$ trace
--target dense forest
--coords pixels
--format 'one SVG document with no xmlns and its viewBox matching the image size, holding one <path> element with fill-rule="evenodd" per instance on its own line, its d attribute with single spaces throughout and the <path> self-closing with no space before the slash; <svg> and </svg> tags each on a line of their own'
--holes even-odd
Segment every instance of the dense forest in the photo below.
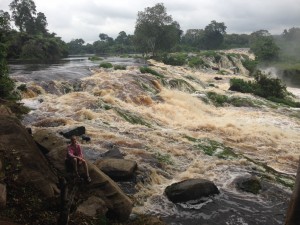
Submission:
<svg viewBox="0 0 300 225">
<path fill-rule="evenodd" d="M 180 25 L 177 21 L 173 20 L 172 16 L 167 14 L 167 10 L 163 4 L 159 3 L 152 7 L 148 7 L 138 12 L 134 32 L 134 34 L 128 34 L 124 31 L 120 31 L 118 35 L 115 39 L 104 33 L 99 32 L 99 39 L 92 43 L 87 43 L 80 37 L 74 39 L 67 43 L 55 34 L 50 32 L 47 28 L 48 23 L 45 14 L 36 10 L 36 6 L 33 0 L 13 0 L 9 6 L 11 13 L 0 10 L 0 57 L 1 69 L 0 73 L 1 85 L 0 95 L 5 98 L 13 87 L 13 83 L 9 80 L 8 75 L 7 60 L 27 60 L 39 62 L 52 62 L 68 55 L 73 54 L 94 54 L 99 55 L 118 54 L 122 55 L 134 53 L 138 53 L 148 57 L 160 57 L 172 52 L 198 52 L 202 50 L 212 50 L 236 48 L 250 48 L 256 56 L 256 60 L 249 63 L 249 68 L 254 67 L 260 62 L 276 64 L 280 67 L 284 68 L 291 67 L 298 71 L 300 67 L 298 63 L 300 59 L 300 28 L 292 28 L 284 30 L 281 35 L 272 35 L 266 30 L 262 30 L 256 31 L 250 34 L 227 34 L 225 22 L 218 22 L 214 20 L 203 29 L 190 29 L 185 32 L 181 30 Z M 14 23 L 16 30 L 11 26 Z"/>
</svg>

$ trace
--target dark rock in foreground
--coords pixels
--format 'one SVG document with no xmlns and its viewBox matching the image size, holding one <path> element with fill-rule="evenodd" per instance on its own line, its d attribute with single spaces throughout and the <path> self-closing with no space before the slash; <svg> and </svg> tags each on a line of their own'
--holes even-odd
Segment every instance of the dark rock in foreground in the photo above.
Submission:
<svg viewBox="0 0 300 225">
<path fill-rule="evenodd" d="M 219 190 L 218 189 L 214 183 L 208 180 L 202 179 L 190 179 L 188 180 L 182 181 L 178 183 L 175 183 L 169 186 L 165 189 L 165 193 L 169 200 L 175 203 L 181 202 L 185 202 L 190 200 L 194 200 L 198 199 L 202 197 L 207 197 L 212 195 L 219 194 Z"/>
<path fill-rule="evenodd" d="M 77 127 L 73 129 L 67 131 L 63 131 L 59 133 L 65 137 L 65 138 L 69 139 L 73 136 L 80 136 L 85 134 L 86 130 L 84 126 L 79 126 L 81 127 Z"/>
</svg>

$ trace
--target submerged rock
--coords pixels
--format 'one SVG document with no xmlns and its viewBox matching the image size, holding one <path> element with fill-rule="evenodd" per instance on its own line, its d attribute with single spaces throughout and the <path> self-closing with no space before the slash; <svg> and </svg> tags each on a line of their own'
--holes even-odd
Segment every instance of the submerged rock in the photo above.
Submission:
<svg viewBox="0 0 300 225">
<path fill-rule="evenodd" d="M 248 192 L 255 194 L 258 194 L 259 192 L 262 188 L 261 184 L 259 180 L 256 176 L 249 176 L 247 177 L 239 177 L 234 180 L 235 185 L 236 183 L 236 188 L 243 191 Z"/>
<path fill-rule="evenodd" d="M 186 201 L 199 199 L 202 197 L 207 197 L 212 195 L 219 194 L 219 190 L 218 189 L 214 183 L 208 180 L 202 179 L 190 179 L 175 183 L 169 186 L 165 189 L 165 193 L 169 200 L 175 203 L 182 202 L 186 202 Z"/>
</svg>

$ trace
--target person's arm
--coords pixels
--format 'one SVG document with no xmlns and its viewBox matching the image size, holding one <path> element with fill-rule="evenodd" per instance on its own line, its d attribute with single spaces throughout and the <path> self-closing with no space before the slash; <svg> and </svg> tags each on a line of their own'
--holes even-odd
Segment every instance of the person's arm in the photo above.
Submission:
<svg viewBox="0 0 300 225">
<path fill-rule="evenodd" d="M 81 147 L 78 143 L 77 147 L 78 149 L 78 156 L 80 159 L 84 159 L 84 158 Z"/>
</svg>

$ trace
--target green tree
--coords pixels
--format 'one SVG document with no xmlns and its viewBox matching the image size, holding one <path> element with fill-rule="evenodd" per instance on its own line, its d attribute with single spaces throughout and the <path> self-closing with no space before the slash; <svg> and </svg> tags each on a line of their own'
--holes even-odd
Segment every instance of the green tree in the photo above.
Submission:
<svg viewBox="0 0 300 225">
<path fill-rule="evenodd" d="M 44 14 L 44 13 L 39 12 L 38 14 L 37 12 L 37 16 L 35 20 L 35 25 L 36 33 L 45 34 L 47 34 L 48 33 L 47 26 L 48 25 L 46 17 Z"/>
<path fill-rule="evenodd" d="M 68 44 L 67 42 L 68 49 L 70 54 L 75 54 L 84 53 L 85 51 L 84 47 L 84 43 L 85 43 L 83 39 L 79 38 L 80 39 L 71 40 Z"/>
<path fill-rule="evenodd" d="M 134 34 L 135 38 L 135 44 L 139 49 L 141 51 L 147 54 L 147 53 L 152 52 L 152 55 L 155 55 L 158 50 L 170 50 L 175 44 L 179 42 L 181 31 L 178 23 L 174 21 L 171 16 L 166 13 L 166 9 L 162 3 L 158 3 L 153 7 L 148 7 L 142 12 L 138 12 L 138 17 L 136 23 Z"/>
<path fill-rule="evenodd" d="M 198 49 L 203 49 L 204 45 L 204 30 L 202 29 L 188 29 L 182 38 L 182 43 L 188 45 L 189 45 Z"/>
<path fill-rule="evenodd" d="M 36 6 L 33 0 L 13 0 L 9 5 L 12 12 L 12 17 L 15 22 L 16 27 L 18 27 L 21 32 L 25 31 L 28 33 L 33 33 L 35 20 L 36 10 Z"/>
<path fill-rule="evenodd" d="M 278 59 L 279 53 L 279 48 L 276 44 L 273 38 L 268 31 L 264 30 L 258 30 L 260 31 L 253 32 L 251 35 L 250 43 L 250 48 L 253 52 L 255 55 L 257 60 L 260 61 L 272 61 Z"/>
<path fill-rule="evenodd" d="M 8 68 L 6 60 L 6 47 L 4 44 L 0 43 L 0 98 L 9 99 L 16 99 L 17 97 L 13 92 L 15 86 L 14 82 L 10 78 L 8 74 Z"/>
<path fill-rule="evenodd" d="M 205 27 L 204 32 L 204 41 L 206 49 L 217 49 L 222 45 L 224 38 L 225 33 L 226 35 L 226 28 L 227 28 L 223 22 L 219 23 L 214 20 L 210 22 L 210 24 Z"/>
</svg>

